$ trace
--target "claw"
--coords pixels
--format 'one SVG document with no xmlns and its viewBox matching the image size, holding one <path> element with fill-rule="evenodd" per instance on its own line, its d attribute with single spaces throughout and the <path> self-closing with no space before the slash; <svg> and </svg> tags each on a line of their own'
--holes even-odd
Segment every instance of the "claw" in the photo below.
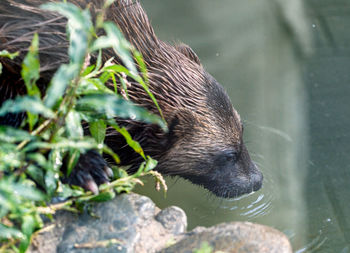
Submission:
<svg viewBox="0 0 350 253">
<path fill-rule="evenodd" d="M 91 179 L 90 179 L 86 182 L 85 187 L 86 189 L 91 191 L 91 192 L 96 195 L 100 192 L 99 191 L 97 184 Z"/>
<path fill-rule="evenodd" d="M 114 174 L 112 169 L 110 167 L 106 166 L 105 165 L 104 170 L 106 174 L 109 178 L 113 178 Z"/>
</svg>

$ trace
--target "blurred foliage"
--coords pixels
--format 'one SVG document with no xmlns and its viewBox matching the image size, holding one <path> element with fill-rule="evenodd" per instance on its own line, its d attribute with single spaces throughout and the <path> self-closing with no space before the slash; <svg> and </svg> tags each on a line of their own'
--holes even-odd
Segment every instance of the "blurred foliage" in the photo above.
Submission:
<svg viewBox="0 0 350 253">
<path fill-rule="evenodd" d="M 90 202 L 111 200 L 116 193 L 128 192 L 138 183 L 143 184 L 137 177 L 152 173 L 164 186 L 164 182 L 159 174 L 152 171 L 158 162 L 145 155 L 139 143 L 133 140 L 125 128 L 120 128 L 113 118 L 129 118 L 148 123 L 157 124 L 165 130 L 168 129 L 164 120 L 125 99 L 120 93 L 127 95 L 126 85 L 123 81 L 125 75 L 140 83 L 158 106 L 153 96 L 148 89 L 147 71 L 141 55 L 126 41 L 114 23 L 102 21 L 105 9 L 114 1 L 106 1 L 104 8 L 97 16 L 94 27 L 89 10 L 82 10 L 70 3 L 49 3 L 42 6 L 45 10 L 58 12 L 68 18 L 69 54 L 70 63 L 61 65 L 54 75 L 46 90 L 41 92 L 36 83 L 40 76 L 39 47 L 39 36 L 35 34 L 28 52 L 23 61 L 21 75 L 24 81 L 27 92 L 26 96 L 19 96 L 12 100 L 5 101 L 0 109 L 0 117 L 12 113 L 27 113 L 20 129 L 0 125 L 0 252 L 25 252 L 30 243 L 32 234 L 43 226 L 41 215 L 46 215 L 51 218 L 55 211 L 64 209 L 74 211 L 82 210 L 83 205 Z M 145 159 L 138 171 L 133 175 L 129 175 L 117 166 L 113 167 L 115 179 L 109 184 L 100 186 L 98 196 L 77 187 L 62 184 L 59 179 L 62 175 L 60 170 L 64 158 L 68 157 L 68 174 L 72 170 L 80 155 L 92 148 L 108 154 L 119 164 L 119 156 L 104 144 L 106 127 L 112 127 L 125 137 L 128 144 Z M 112 59 L 102 64 L 101 49 L 111 48 L 122 61 L 124 66 L 114 64 Z M 85 66 L 86 61 L 92 54 L 97 55 L 96 65 Z M 91 136 L 83 136 L 83 122 L 89 124 Z M 0 56 L 12 59 L 19 54 L 1 51 Z M 106 88 L 106 82 L 113 82 L 115 91 Z M 97 38 L 97 29 L 104 29 L 105 35 Z M 52 197 L 65 200 L 52 205 Z M 117 89 L 116 80 L 120 80 L 122 92 Z M 141 73 L 137 71 L 136 63 L 139 68 Z"/>
</svg>

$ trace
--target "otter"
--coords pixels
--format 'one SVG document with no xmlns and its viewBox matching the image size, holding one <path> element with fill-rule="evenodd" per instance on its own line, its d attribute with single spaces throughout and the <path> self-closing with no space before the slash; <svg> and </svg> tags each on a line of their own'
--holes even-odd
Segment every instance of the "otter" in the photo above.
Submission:
<svg viewBox="0 0 350 253">
<path fill-rule="evenodd" d="M 127 40 L 142 54 L 147 67 L 150 89 L 156 98 L 169 128 L 168 133 L 155 125 L 138 122 L 131 119 L 115 119 L 118 124 L 125 127 L 135 140 L 139 142 L 147 154 L 159 161 L 156 170 L 165 175 L 179 176 L 205 188 L 220 197 L 230 198 L 261 189 L 263 176 L 250 157 L 243 140 L 243 126 L 240 117 L 222 86 L 204 69 L 198 57 L 190 47 L 184 44 L 172 45 L 157 38 L 147 16 L 140 3 L 129 0 L 116 0 L 107 11 L 106 18 L 117 25 Z M 37 0 L 0 0 L 0 50 L 18 51 L 20 56 L 12 60 L 0 58 L 4 70 L 0 78 L 0 104 L 5 101 L 25 92 L 24 85 L 20 75 L 21 64 L 35 32 L 39 34 L 41 75 L 37 85 L 44 91 L 59 65 L 68 61 L 67 50 L 68 45 L 65 32 L 66 26 L 66 19 L 58 14 L 40 9 L 39 5 L 49 1 Z M 70 176 L 68 183 L 79 185 L 90 190 L 107 181 L 110 175 L 110 170 L 105 159 L 95 151 L 91 150 L 81 155 L 77 164 Z M 136 171 L 143 159 L 126 145 L 123 137 L 114 130 L 107 128 L 105 143 L 121 157 L 121 165 L 129 166 L 128 173 Z M 153 102 L 140 85 L 132 80 L 127 80 L 132 84 L 128 89 L 129 97 L 134 103 L 147 109 L 155 114 L 159 113 Z M 83 8 L 89 8 L 92 14 L 101 8 L 103 1 L 97 0 L 67 0 Z M 19 127 L 24 115 L 10 114 L 0 118 L 0 124 Z M 103 59 L 106 60 L 113 56 L 116 63 L 122 63 L 110 49 L 103 52 Z"/>
</svg>

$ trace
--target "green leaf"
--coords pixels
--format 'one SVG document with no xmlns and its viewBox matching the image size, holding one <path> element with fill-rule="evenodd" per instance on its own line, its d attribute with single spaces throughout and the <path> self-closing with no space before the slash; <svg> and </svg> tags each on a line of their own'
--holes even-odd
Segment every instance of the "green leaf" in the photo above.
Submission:
<svg viewBox="0 0 350 253">
<path fill-rule="evenodd" d="M 83 189 L 78 187 L 74 187 L 74 189 L 69 186 L 65 184 L 60 183 L 59 186 L 58 191 L 57 189 L 58 196 L 64 199 L 66 199 L 70 197 L 76 197 L 80 196 L 84 194 L 84 190 Z"/>
<path fill-rule="evenodd" d="M 166 122 L 165 120 L 162 112 L 156 99 L 149 89 L 148 85 L 138 74 L 134 74 L 128 70 L 128 69 L 123 66 L 119 65 L 114 65 L 103 68 L 103 70 L 108 71 L 112 71 L 116 73 L 124 73 L 128 76 L 136 81 L 141 84 L 141 85 L 148 95 L 150 97 L 157 108 L 164 122 L 163 122 L 166 126 Z M 144 68 L 146 67 L 141 65 L 144 64 L 142 58 L 141 59 L 139 55 L 138 57 L 139 57 L 138 61 L 140 65 L 141 64 L 140 68 L 144 70 L 142 71 L 146 71 Z M 148 80 L 147 77 L 147 73 L 145 73 L 146 79 L 144 80 Z M 123 83 L 123 81 L 121 81 L 122 85 L 126 86 Z M 124 87 L 123 87 L 124 89 L 126 88 Z"/>
<path fill-rule="evenodd" d="M 146 84 L 148 84 L 149 83 L 148 78 L 148 74 L 146 65 L 143 58 L 142 54 L 136 50 L 134 50 L 133 54 L 138 65 L 143 76 L 143 80 L 144 79 Z"/>
<path fill-rule="evenodd" d="M 156 124 L 158 125 L 166 131 L 167 129 L 166 125 L 162 119 L 156 115 L 152 114 L 145 109 L 130 102 L 118 96 L 114 95 L 95 94 L 85 96 L 78 100 L 76 107 L 77 111 L 86 113 L 87 114 L 91 114 L 97 117 L 103 118 L 104 114 L 109 120 L 116 117 L 130 119 L 147 123 Z"/>
<path fill-rule="evenodd" d="M 8 214 L 9 211 L 14 209 L 12 205 L 13 204 L 8 202 L 12 201 L 4 194 L 3 194 L 0 189 L 0 218 L 1 218 Z M 1 237 L 1 228 L 0 230 L 0 239 Z"/>
<path fill-rule="evenodd" d="M 97 195 L 93 196 L 90 198 L 89 199 L 90 202 L 103 202 L 108 201 L 114 198 L 116 195 L 114 191 L 105 191 L 107 192 L 103 192 Z"/>
<path fill-rule="evenodd" d="M 27 112 L 27 121 L 29 125 L 29 130 L 31 131 L 33 130 L 35 125 L 38 121 L 39 117 L 37 114 L 32 114 L 34 113 Z"/>
<path fill-rule="evenodd" d="M 198 249 L 195 248 L 193 251 L 193 253 L 213 253 L 213 249 L 207 241 L 203 241 L 205 242 L 202 242 L 201 247 Z"/>
<path fill-rule="evenodd" d="M 26 131 L 11 127 L 7 126 L 0 126 L 0 143 L 6 142 L 10 143 L 14 143 L 22 141 L 36 139 Z"/>
<path fill-rule="evenodd" d="M 86 56 L 88 47 L 89 35 L 88 33 L 84 32 L 84 30 L 79 30 L 71 29 L 70 35 L 70 39 L 69 54 L 71 63 L 73 63 L 81 65 L 83 64 Z"/>
<path fill-rule="evenodd" d="M 51 11 L 55 11 L 68 18 L 68 26 L 70 46 L 69 47 L 69 53 L 70 62 L 75 64 L 82 65 L 84 62 L 89 42 L 93 28 L 89 11 L 87 10 L 82 11 L 79 7 L 71 3 L 64 3 L 46 3 L 40 7 Z"/>
<path fill-rule="evenodd" d="M 77 89 L 76 92 L 77 95 L 81 95 L 92 94 L 99 93 L 99 89 L 97 87 L 94 82 L 91 81 L 91 79 L 81 79 L 80 81 Z"/>
<path fill-rule="evenodd" d="M 124 169 L 112 167 L 113 169 L 114 174 L 115 178 L 115 179 L 124 178 L 129 176 L 128 174 Z"/>
<path fill-rule="evenodd" d="M 134 177 L 139 177 L 144 170 L 145 168 L 146 163 L 145 161 L 141 163 L 137 171 L 132 176 L 132 177 L 136 178 Z"/>
<path fill-rule="evenodd" d="M 8 227 L 0 223 L 0 239 L 7 239 L 16 238 L 23 239 L 24 237 L 23 233 L 17 229 Z"/>
<path fill-rule="evenodd" d="M 104 3 L 104 4 L 103 8 L 106 9 L 112 4 L 116 1 L 114 0 L 106 0 Z"/>
<path fill-rule="evenodd" d="M 136 173 L 133 174 L 132 177 L 140 177 L 143 172 L 147 172 L 153 169 L 157 166 L 158 162 L 150 157 L 151 156 L 147 156 L 146 161 L 142 162 L 139 167 Z"/>
<path fill-rule="evenodd" d="M 99 80 L 104 84 L 109 80 L 110 76 L 111 75 L 107 72 L 103 72 L 99 77 Z"/>
<path fill-rule="evenodd" d="M 109 48 L 113 47 L 114 41 L 112 41 L 109 37 L 105 36 L 101 36 L 97 38 L 97 39 L 92 42 L 92 47 L 91 45 L 90 51 L 95 51 L 107 48 Z"/>
<path fill-rule="evenodd" d="M 70 64 L 61 66 L 56 73 L 53 78 L 46 94 L 45 103 L 48 107 L 52 107 L 64 93 L 65 90 L 70 83 L 78 74 L 85 60 L 87 53 L 88 46 L 93 28 L 89 11 L 87 10 L 83 11 L 72 3 L 64 3 L 48 3 L 41 6 L 43 8 L 52 11 L 56 11 L 68 18 L 68 29 L 70 37 L 69 40 L 70 41 L 69 52 Z"/>
<path fill-rule="evenodd" d="M 56 150 L 52 150 L 49 155 L 49 163 L 53 165 L 52 167 L 53 171 L 58 172 L 60 169 L 63 163 L 64 151 L 59 149 L 54 149 Z"/>
<path fill-rule="evenodd" d="M 52 196 L 56 190 L 59 182 L 59 171 L 63 163 L 63 157 L 62 153 L 63 153 L 62 149 L 54 149 L 49 153 L 48 164 L 49 166 L 46 167 L 46 172 L 44 176 L 44 179 L 45 189 L 49 196 Z"/>
<path fill-rule="evenodd" d="M 51 169 L 46 171 L 44 178 L 45 189 L 50 197 L 51 196 L 52 196 L 56 190 L 59 179 L 58 173 Z"/>
<path fill-rule="evenodd" d="M 147 156 L 147 160 L 146 165 L 144 169 L 145 172 L 147 172 L 153 169 L 157 166 L 158 163 L 159 162 L 153 159 L 149 156 Z"/>
<path fill-rule="evenodd" d="M 73 170 L 77 163 L 80 157 L 80 151 L 77 149 L 71 149 L 68 155 L 69 157 L 67 165 L 67 169 L 66 176 L 69 176 Z"/>
<path fill-rule="evenodd" d="M 118 194 L 123 193 L 127 193 L 131 192 L 135 185 L 135 183 L 131 182 L 129 182 L 122 185 L 118 186 L 117 185 L 114 189 Z"/>
<path fill-rule="evenodd" d="M 79 65 L 74 64 L 72 65 L 61 65 L 59 69 L 57 71 L 52 79 L 49 87 L 48 88 L 44 102 L 46 106 L 52 108 L 61 97 L 62 99 L 63 93 L 64 95 L 65 90 L 70 83 L 76 76 L 79 72 Z"/>
<path fill-rule="evenodd" d="M 35 97 L 27 96 L 23 96 L 21 97 L 16 97 L 15 100 L 6 100 L 3 104 L 3 105 L 0 109 L 0 116 L 4 116 L 8 113 L 17 113 L 25 111 L 35 114 L 40 114 L 48 118 L 52 118 L 54 115 L 53 111 L 46 107 L 42 102 L 42 101 Z"/>
<path fill-rule="evenodd" d="M 6 171 L 6 169 L 20 167 L 22 164 L 24 160 L 24 154 L 16 149 L 17 146 L 12 144 L 2 143 L 1 142 L 0 151 L 0 171 Z"/>
<path fill-rule="evenodd" d="M 143 81 L 141 77 L 137 76 L 139 77 L 135 79 L 135 80 L 140 83 L 143 88 L 147 93 L 152 100 L 155 105 L 157 108 L 159 112 L 164 124 L 166 125 L 166 122 L 162 112 L 156 99 L 149 89 L 148 85 Z"/>
<path fill-rule="evenodd" d="M 107 154 L 113 158 L 116 164 L 119 164 L 120 163 L 120 159 L 118 155 L 112 150 L 113 149 L 108 148 L 105 144 L 102 149 L 103 151 L 103 153 Z"/>
<path fill-rule="evenodd" d="M 27 90 L 27 94 L 35 97 L 40 98 L 41 94 L 40 89 L 37 87 L 36 82 L 40 77 L 40 66 L 38 50 L 39 48 L 39 40 L 38 35 L 39 34 L 35 33 L 32 40 L 31 45 L 28 53 L 24 59 L 22 64 L 21 75 L 24 81 Z M 38 120 L 38 115 L 28 112 L 27 113 L 27 121 L 29 125 L 29 130 L 32 131 L 34 127 Z"/>
<path fill-rule="evenodd" d="M 124 127 L 122 128 L 121 128 L 115 124 L 111 125 L 121 134 L 122 134 L 125 139 L 127 143 L 135 152 L 139 154 L 145 159 L 146 159 L 144 152 L 142 148 L 138 142 L 132 139 L 131 135 L 130 134 Z"/>
<path fill-rule="evenodd" d="M 91 66 L 87 66 L 82 73 L 81 76 L 86 76 L 92 73 L 95 68 L 95 65 L 89 65 Z"/>
<path fill-rule="evenodd" d="M 33 96 L 40 98 L 41 94 L 39 89 L 36 84 L 36 82 L 40 77 L 40 67 L 38 50 L 39 46 L 39 41 L 38 34 L 35 33 L 28 53 L 24 59 L 22 66 L 21 75 L 25 83 L 27 90 L 27 94 Z"/>
<path fill-rule="evenodd" d="M 28 180 L 22 180 L 19 182 L 15 182 L 15 180 L 14 176 L 11 176 L 11 178 L 7 177 L 8 178 L 2 178 L 2 180 L 0 180 L 0 191 L 3 191 L 3 193 L 8 193 L 8 194 L 16 196 L 16 201 L 20 201 L 19 200 L 20 197 L 27 200 L 36 201 L 44 200 L 44 196 L 39 190 L 35 188 L 35 186 L 32 181 Z"/>
<path fill-rule="evenodd" d="M 89 31 L 93 28 L 90 15 L 88 11 L 83 11 L 77 6 L 71 3 L 63 2 L 57 2 L 55 3 L 47 3 L 40 6 L 40 8 L 48 10 L 57 12 L 64 16 L 68 18 L 69 22 L 71 22 L 70 26 L 71 26 L 76 29 L 80 29 L 82 30 Z"/>
<path fill-rule="evenodd" d="M 29 165 L 27 169 L 26 168 L 26 173 L 37 183 L 41 186 L 44 187 L 45 187 L 44 178 L 44 174 L 42 169 L 38 167 L 33 165 Z"/>
<path fill-rule="evenodd" d="M 29 185 L 16 184 L 15 189 L 15 194 L 18 196 L 20 196 L 28 200 L 37 201 L 45 200 L 44 199 L 44 195 L 37 189 L 36 189 L 34 185 L 29 186 Z"/>
<path fill-rule="evenodd" d="M 37 142 L 30 143 L 22 150 L 26 152 L 38 149 L 69 149 L 69 148 L 85 150 L 90 149 L 94 149 L 98 148 L 98 146 L 92 138 L 85 137 L 83 140 L 77 140 L 71 139 L 61 138 L 59 142 L 55 143 L 39 142 Z"/>
<path fill-rule="evenodd" d="M 40 167 L 45 168 L 49 165 L 47 160 L 45 156 L 42 154 L 38 152 L 34 153 L 27 154 L 27 158 L 31 161 L 35 163 L 37 165 L 42 166 Z"/>
<path fill-rule="evenodd" d="M 96 62 L 96 66 L 95 71 L 97 71 L 101 68 L 102 64 L 102 50 L 99 50 Z M 108 60 L 107 59 L 106 63 L 111 61 L 113 58 L 112 58 Z"/>
<path fill-rule="evenodd" d="M 4 57 L 8 58 L 12 60 L 19 55 L 19 52 L 11 53 L 6 50 L 2 50 L 1 52 L 0 50 L 0 57 Z"/>
<path fill-rule="evenodd" d="M 77 138 L 82 138 L 83 136 L 83 129 L 81 125 L 81 123 L 80 114 L 73 110 L 71 110 L 68 114 L 66 118 L 66 128 L 68 135 L 68 137 Z"/>
<path fill-rule="evenodd" d="M 106 123 L 102 120 L 97 120 L 99 121 L 94 121 L 89 123 L 89 129 L 92 136 L 96 141 L 98 144 L 102 144 L 104 142 L 106 131 Z"/>
<path fill-rule="evenodd" d="M 114 93 L 117 94 L 118 94 L 118 85 L 116 81 L 116 79 L 114 73 L 110 73 L 110 77 L 112 80 L 114 88 Z M 123 80 L 121 83 L 122 83 L 122 87 L 126 89 L 123 89 L 125 92 L 127 98 L 128 98 L 128 94 L 127 92 L 126 85 L 123 79 L 124 78 L 120 78 Z"/>
<path fill-rule="evenodd" d="M 114 94 L 112 90 L 108 89 L 104 84 L 99 78 L 93 78 L 89 79 L 82 79 L 80 83 L 79 84 L 79 88 L 77 92 L 79 94 L 90 94 L 99 92 L 101 93 L 105 93 Z"/>
<path fill-rule="evenodd" d="M 105 22 L 103 26 L 106 32 L 107 36 L 102 36 L 95 40 L 92 45 L 90 50 L 93 51 L 111 47 L 119 57 L 125 65 L 132 73 L 136 74 L 137 72 L 130 50 L 132 47 L 129 42 L 125 39 L 123 35 L 114 23 L 110 22 Z"/>
<path fill-rule="evenodd" d="M 27 250 L 29 246 L 30 242 L 30 238 L 27 237 L 29 236 L 25 236 L 25 239 L 23 240 L 21 240 L 19 247 L 19 252 L 21 253 L 25 253 Z"/>
<path fill-rule="evenodd" d="M 37 225 L 35 221 L 35 220 L 32 215 L 26 215 L 22 217 L 22 231 L 25 235 L 30 236 L 34 230 Z"/>
<path fill-rule="evenodd" d="M 127 68 L 121 65 L 110 65 L 112 66 L 107 66 L 102 69 L 104 71 L 113 71 L 115 73 L 124 73 L 129 76 L 133 78 L 134 77 Z"/>
</svg>

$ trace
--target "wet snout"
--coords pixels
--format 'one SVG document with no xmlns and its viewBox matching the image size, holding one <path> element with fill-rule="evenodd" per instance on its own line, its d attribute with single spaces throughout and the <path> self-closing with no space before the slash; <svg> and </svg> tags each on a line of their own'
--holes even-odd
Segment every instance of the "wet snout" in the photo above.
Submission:
<svg viewBox="0 0 350 253">
<path fill-rule="evenodd" d="M 250 175 L 249 179 L 252 190 L 255 191 L 259 190 L 262 186 L 263 179 L 263 175 L 258 169 L 256 165 L 252 162 L 251 174 Z"/>
<path fill-rule="evenodd" d="M 254 191 L 258 191 L 262 186 L 263 180 L 263 175 L 255 164 L 255 163 L 250 160 L 242 160 L 237 163 L 234 167 L 234 171 L 239 171 L 238 176 L 230 179 L 231 185 L 231 190 L 228 195 L 228 197 L 236 197 L 241 195 L 250 193 Z"/>
</svg>

